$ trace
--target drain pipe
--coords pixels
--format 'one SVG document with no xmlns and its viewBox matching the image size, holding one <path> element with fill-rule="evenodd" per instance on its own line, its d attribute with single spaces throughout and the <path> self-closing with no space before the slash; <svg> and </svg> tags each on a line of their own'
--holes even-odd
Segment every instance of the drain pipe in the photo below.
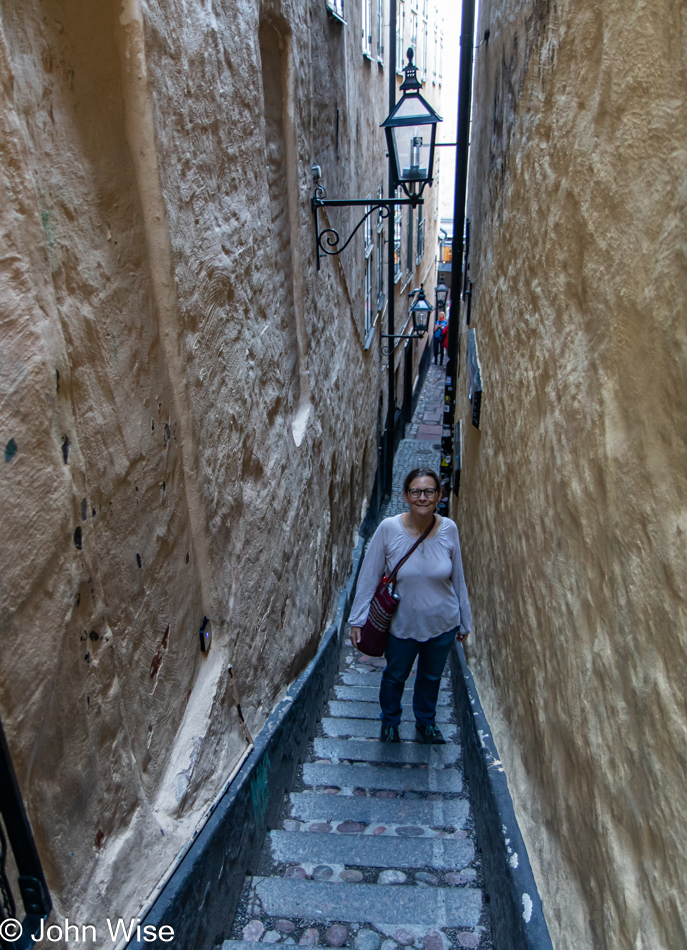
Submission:
<svg viewBox="0 0 687 950">
<path fill-rule="evenodd" d="M 385 497 L 390 497 L 392 493 L 395 438 L 395 342 L 393 338 L 395 331 L 395 321 L 394 308 L 395 304 L 394 239 L 395 215 L 393 209 L 388 217 L 388 231 L 387 292 L 388 296 L 387 313 L 389 344 L 387 375 L 387 416 L 385 436 L 385 468 L 383 481 Z M 389 0 L 389 86 L 388 90 L 389 102 L 389 115 L 396 105 L 396 43 L 397 15 L 396 0 Z M 392 157 L 388 156 L 388 198 L 395 198 Z"/>
<path fill-rule="evenodd" d="M 440 473 L 442 488 L 442 499 L 438 508 L 439 513 L 445 516 L 449 514 L 454 452 L 454 427 L 457 381 L 459 369 L 461 270 L 457 265 L 462 259 L 468 171 L 475 15 L 475 0 L 463 0 L 461 23 L 457 145 L 452 246 L 451 305 L 448 334 L 444 409 L 442 424 L 441 459 Z"/>
</svg>

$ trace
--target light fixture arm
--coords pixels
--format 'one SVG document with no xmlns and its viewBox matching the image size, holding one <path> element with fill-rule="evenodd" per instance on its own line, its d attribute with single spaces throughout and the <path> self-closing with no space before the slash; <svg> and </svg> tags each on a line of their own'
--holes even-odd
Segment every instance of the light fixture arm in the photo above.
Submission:
<svg viewBox="0 0 687 950">
<path fill-rule="evenodd" d="M 392 209 L 398 206 L 408 205 L 414 208 L 419 204 L 424 204 L 423 200 L 418 196 L 399 199 L 327 199 L 325 190 L 322 185 L 317 185 L 311 201 L 311 206 L 315 224 L 317 270 L 321 269 L 320 264 L 322 254 L 333 256 L 340 254 L 349 244 L 357 232 L 371 214 L 378 211 L 382 220 L 387 219 Z M 320 230 L 318 213 L 320 207 L 363 207 L 367 209 L 363 216 L 358 222 L 344 243 L 340 246 L 341 237 L 335 229 L 330 227 Z"/>
</svg>

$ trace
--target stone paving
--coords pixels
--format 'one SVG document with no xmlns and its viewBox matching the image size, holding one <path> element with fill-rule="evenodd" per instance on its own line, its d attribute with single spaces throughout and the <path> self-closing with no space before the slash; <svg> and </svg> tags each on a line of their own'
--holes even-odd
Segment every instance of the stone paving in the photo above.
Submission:
<svg viewBox="0 0 687 950">
<path fill-rule="evenodd" d="M 338 675 L 293 791 L 286 797 L 278 828 L 269 831 L 256 876 L 247 879 L 230 940 L 225 941 L 221 950 L 257 950 L 258 943 L 351 948 L 358 950 L 455 950 L 492 947 L 488 908 L 481 887 L 482 874 L 461 760 L 460 739 L 448 677 L 442 679 L 436 717 L 447 740 L 445 747 L 417 744 L 411 706 L 412 678 L 405 693 L 400 745 L 379 743 L 379 707 L 377 699 L 384 659 L 365 657 L 345 643 Z M 441 408 L 443 397 L 443 368 L 431 366 L 409 430 L 413 437 L 402 440 L 394 464 L 394 491 L 381 517 L 403 511 L 402 482 L 409 469 L 424 464 L 438 469 Z M 433 433 L 435 416 L 439 421 L 439 433 Z"/>
<path fill-rule="evenodd" d="M 409 438 L 440 443 L 441 437 L 444 399 L 445 373 L 445 366 L 437 366 L 430 364 L 414 415 L 407 432 Z"/>
</svg>

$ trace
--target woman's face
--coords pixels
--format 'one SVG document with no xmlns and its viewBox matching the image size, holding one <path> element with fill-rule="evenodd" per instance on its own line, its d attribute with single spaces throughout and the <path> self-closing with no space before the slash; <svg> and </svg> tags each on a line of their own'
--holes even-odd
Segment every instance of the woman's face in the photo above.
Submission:
<svg viewBox="0 0 687 950">
<path fill-rule="evenodd" d="M 433 513 L 439 501 L 439 493 L 434 479 L 430 476 L 421 476 L 414 479 L 410 485 L 408 491 L 404 492 L 404 499 L 410 505 L 410 510 L 421 517 L 425 517 L 428 513 Z"/>
</svg>

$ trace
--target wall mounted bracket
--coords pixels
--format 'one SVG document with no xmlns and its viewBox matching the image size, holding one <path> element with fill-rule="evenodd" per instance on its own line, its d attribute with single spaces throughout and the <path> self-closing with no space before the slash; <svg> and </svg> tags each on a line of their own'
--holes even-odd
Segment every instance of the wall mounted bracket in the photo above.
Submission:
<svg viewBox="0 0 687 950">
<path fill-rule="evenodd" d="M 317 267 L 319 271 L 321 258 L 323 254 L 330 256 L 338 255 L 346 248 L 362 225 L 375 211 L 379 212 L 380 217 L 383 221 L 388 218 L 391 210 L 398 206 L 407 205 L 413 207 L 424 203 L 422 199 L 418 197 L 395 199 L 327 199 L 325 189 L 319 184 L 311 200 L 311 206 L 315 224 L 316 250 Z M 333 228 L 326 228 L 320 231 L 318 212 L 321 207 L 362 207 L 367 209 L 343 244 L 339 246 L 341 238 L 338 232 Z"/>
</svg>

